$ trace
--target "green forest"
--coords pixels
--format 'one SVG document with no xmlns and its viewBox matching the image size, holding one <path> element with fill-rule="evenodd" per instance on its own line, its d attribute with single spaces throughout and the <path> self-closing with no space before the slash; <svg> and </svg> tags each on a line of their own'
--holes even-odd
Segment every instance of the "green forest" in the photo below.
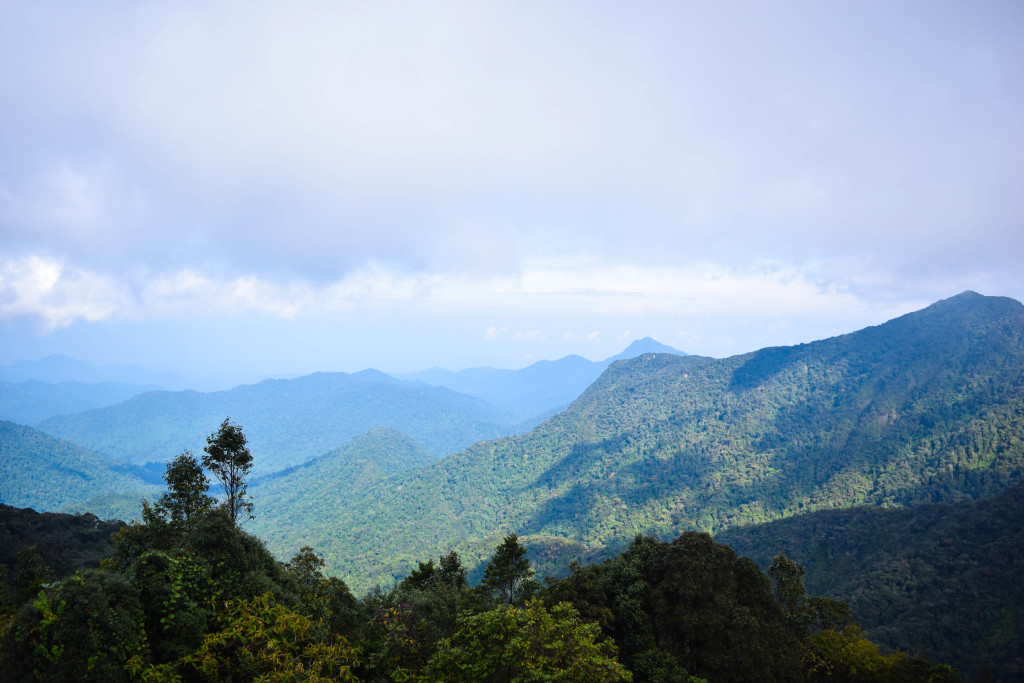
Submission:
<svg viewBox="0 0 1024 683">
<path fill-rule="evenodd" d="M 806 568 L 805 580 L 809 591 L 843 600 L 867 631 L 885 644 L 946 661 L 964 673 L 990 672 L 996 680 L 1020 680 L 1024 675 L 1024 590 L 1020 578 L 1024 573 L 1024 484 L 1019 484 L 994 498 L 971 502 L 928 504 L 905 509 L 870 507 L 815 512 L 767 524 L 728 530 L 715 539 L 768 568 L 775 554 L 783 552 Z"/>
<path fill-rule="evenodd" d="M 3 572 L 0 671 L 6 680 L 460 680 L 813 681 L 1024 681 L 1021 507 L 1024 475 L 1024 306 L 1015 301 L 966 293 L 881 325 L 827 340 L 720 359 L 654 353 L 613 363 L 570 407 L 525 434 L 484 441 L 442 459 L 405 431 L 379 424 L 341 446 L 283 470 L 262 470 L 241 427 L 227 419 L 201 444 L 186 436 L 162 472 L 127 464 L 28 427 L 0 422 L 4 502 L 100 515 L 48 515 L 0 507 Z M 275 430 L 267 416 L 259 425 L 267 435 Z"/>
<path fill-rule="evenodd" d="M 256 522 L 278 556 L 289 556 L 306 544 L 322 552 L 329 568 L 359 590 L 398 579 L 439 546 L 457 550 L 469 567 L 484 561 L 496 542 L 512 531 L 553 557 L 546 571 L 621 550 L 639 533 L 669 540 L 688 530 L 712 533 L 820 510 L 864 505 L 909 506 L 942 501 L 978 500 L 996 495 L 1021 479 L 1024 463 L 1024 307 L 1017 301 L 967 293 L 873 328 L 813 343 L 768 349 L 723 359 L 655 354 L 615 363 L 567 409 L 526 434 L 480 443 L 425 467 L 409 468 L 358 487 L 339 486 L 319 468 L 296 471 L 275 498 L 272 513 Z"/>
<path fill-rule="evenodd" d="M 782 554 L 765 571 L 704 534 L 689 531 L 669 543 L 638 535 L 624 552 L 602 563 L 572 567 L 568 578 L 539 581 L 516 534 L 507 535 L 493 552 L 478 583 L 471 585 L 457 552 L 425 560 L 393 586 L 375 588 L 358 600 L 343 581 L 323 575 L 324 561 L 307 546 L 285 563 L 275 559 L 260 540 L 238 526 L 253 512 L 245 487 L 251 460 L 241 430 L 226 421 L 211 438 L 202 461 L 187 452 L 170 463 L 165 474 L 168 490 L 152 505 L 144 504 L 143 521 L 119 527 L 106 548 L 99 537 L 110 533 L 91 516 L 47 515 L 4 507 L 4 521 L 6 548 L 21 545 L 5 572 L 0 604 L 0 681 L 618 681 L 692 683 L 703 681 L 958 681 L 951 667 L 899 652 L 884 653 L 854 624 L 846 604 L 805 594 L 802 568 Z M 39 547 L 60 537 L 83 533 L 94 532 L 75 562 L 49 565 Z M 212 472 L 228 493 L 224 504 L 215 504 L 204 470 Z M 108 550 L 98 567 L 82 569 Z"/>
</svg>

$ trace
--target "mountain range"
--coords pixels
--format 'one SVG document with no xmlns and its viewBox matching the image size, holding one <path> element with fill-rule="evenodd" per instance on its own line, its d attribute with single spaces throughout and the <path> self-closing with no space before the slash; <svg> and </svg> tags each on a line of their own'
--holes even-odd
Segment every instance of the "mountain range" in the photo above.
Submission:
<svg viewBox="0 0 1024 683">
<path fill-rule="evenodd" d="M 88 383 L 68 381 L 52 383 L 35 380 L 20 382 L 0 382 L 0 419 L 28 425 L 33 425 L 54 416 L 76 413 L 120 403 L 140 394 L 162 388 L 155 385 L 142 385 L 113 382 Z"/>
<path fill-rule="evenodd" d="M 327 452 L 368 430 L 382 425 L 405 432 L 438 458 L 480 441 L 529 430 L 583 390 L 610 360 L 598 363 L 572 356 L 556 361 L 539 363 L 519 371 L 485 369 L 504 378 L 489 397 L 498 399 L 501 408 L 482 397 L 443 386 L 444 382 L 405 381 L 371 369 L 356 373 L 317 373 L 293 379 L 274 379 L 217 392 L 169 391 L 134 384 L 26 381 L 18 383 L 0 383 L 0 418 L 28 424 L 107 456 L 137 465 L 165 462 L 187 448 L 197 453 L 205 444 L 204 440 L 227 415 L 244 427 L 255 455 L 257 472 L 263 474 L 291 467 Z M 31 375 L 49 378 L 119 376 L 141 378 L 145 371 L 134 367 L 98 366 L 58 356 L 6 368 L 13 377 Z M 637 354 L 651 348 L 668 349 L 648 338 L 635 342 L 618 356 Z"/>
<path fill-rule="evenodd" d="M 268 472 L 296 465 L 325 452 L 376 426 L 390 426 L 409 434 L 437 457 L 465 448 L 474 442 L 507 434 L 511 430 L 499 410 L 477 398 L 418 383 L 404 382 L 370 369 L 359 373 L 318 373 L 290 380 L 269 380 L 220 392 L 148 392 L 116 405 L 72 415 L 53 417 L 37 425 L 43 431 L 79 443 L 93 450 L 137 464 L 167 461 L 186 448 L 200 453 L 206 439 L 227 415 L 244 428 L 254 454 L 256 472 Z"/>
<path fill-rule="evenodd" d="M 994 495 L 1021 479 L 1024 448 L 1024 306 L 1011 299 L 983 296 L 968 292 L 876 327 L 812 343 L 767 349 L 723 359 L 657 354 L 616 362 L 568 408 L 527 434 L 480 443 L 428 466 L 402 471 L 366 488 L 336 495 L 330 482 L 321 482 L 321 508 L 331 512 L 331 530 L 314 538 L 313 547 L 337 560 L 329 566 L 359 589 L 395 579 L 440 548 L 457 548 L 472 565 L 503 535 L 512 532 L 560 550 L 551 557 L 559 562 L 621 546 L 639 532 L 669 538 L 687 530 L 719 531 L 817 510 L 867 504 L 902 506 L 939 501 L 975 500 Z M 278 514 L 290 515 L 287 500 L 279 501 Z"/>
<path fill-rule="evenodd" d="M 558 576 L 572 562 L 612 557 L 639 533 L 669 539 L 689 530 L 706 531 L 765 566 L 780 549 L 805 566 L 809 592 L 845 600 L 876 641 L 956 663 L 964 672 L 993 672 L 1006 681 L 1022 678 L 1024 602 L 1017 585 L 1024 545 L 1017 523 L 1024 484 L 1024 306 L 1015 300 L 967 292 L 884 324 L 809 344 L 771 348 L 720 359 L 661 352 L 605 359 L 603 371 L 569 406 L 525 433 L 509 434 L 514 405 L 526 414 L 530 385 L 553 401 L 557 384 L 594 363 L 574 356 L 517 370 L 428 371 L 413 382 L 378 373 L 319 373 L 292 380 L 270 380 L 220 393 L 150 391 L 113 406 L 47 419 L 36 429 L 0 421 L 0 502 L 49 509 L 129 510 L 155 491 L 156 466 L 147 470 L 114 458 L 126 455 L 136 464 L 166 459 L 186 448 L 198 449 L 227 413 L 243 425 L 261 467 L 250 480 L 257 518 L 248 525 L 282 558 L 309 544 L 325 558 L 328 570 L 360 592 L 405 577 L 417 564 L 454 548 L 474 579 L 502 536 L 518 533 L 540 573 Z M 497 388 L 489 399 L 479 395 L 491 372 Z M 462 383 L 463 394 L 425 381 Z"/>
<path fill-rule="evenodd" d="M 518 370 L 500 369 L 489 367 L 470 368 L 455 372 L 439 368 L 395 375 L 403 379 L 421 381 L 428 384 L 445 387 L 481 398 L 506 411 L 513 420 L 527 420 L 540 416 L 547 417 L 566 407 L 600 376 L 613 361 L 636 357 L 648 353 L 668 353 L 682 356 L 686 353 L 660 343 L 649 337 L 632 342 L 623 352 L 601 361 L 592 361 L 577 355 L 570 355 L 554 361 L 540 361 Z"/>
</svg>

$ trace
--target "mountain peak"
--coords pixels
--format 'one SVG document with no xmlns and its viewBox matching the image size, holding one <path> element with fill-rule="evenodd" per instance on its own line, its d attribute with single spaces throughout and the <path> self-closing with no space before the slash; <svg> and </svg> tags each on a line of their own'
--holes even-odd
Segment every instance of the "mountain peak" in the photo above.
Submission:
<svg viewBox="0 0 1024 683">
<path fill-rule="evenodd" d="M 921 310 L 907 314 L 889 322 L 894 323 L 900 322 L 907 323 L 914 321 L 918 324 L 944 325 L 951 324 L 961 327 L 967 325 L 986 324 L 990 321 L 1007 316 L 1018 318 L 1024 314 L 1024 305 L 1012 298 L 997 296 L 987 296 L 969 290 L 954 296 L 940 300 Z"/>
<path fill-rule="evenodd" d="M 606 364 L 619 360 L 634 358 L 647 353 L 666 353 L 683 356 L 687 354 L 672 347 L 661 343 L 655 340 L 649 336 L 632 342 L 624 351 L 605 360 Z"/>
</svg>

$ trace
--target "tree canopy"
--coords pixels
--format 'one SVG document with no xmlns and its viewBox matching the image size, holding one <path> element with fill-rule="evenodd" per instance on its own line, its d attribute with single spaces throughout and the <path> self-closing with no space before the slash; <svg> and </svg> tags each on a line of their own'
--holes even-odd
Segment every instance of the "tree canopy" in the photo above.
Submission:
<svg viewBox="0 0 1024 683">
<path fill-rule="evenodd" d="M 247 446 L 247 440 L 240 426 L 231 423 L 230 418 L 225 418 L 218 431 L 206 438 L 207 444 L 204 448 L 205 454 L 202 459 L 202 465 L 212 473 L 221 485 L 225 496 L 225 505 L 234 523 L 239 524 L 239 516 L 251 520 L 252 502 L 247 496 L 247 486 L 246 477 L 252 468 L 253 458 Z"/>
</svg>

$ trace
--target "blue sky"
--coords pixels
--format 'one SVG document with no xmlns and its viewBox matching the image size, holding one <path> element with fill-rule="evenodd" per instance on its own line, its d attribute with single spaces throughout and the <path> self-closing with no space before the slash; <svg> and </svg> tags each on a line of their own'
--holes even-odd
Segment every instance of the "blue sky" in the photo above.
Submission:
<svg viewBox="0 0 1024 683">
<path fill-rule="evenodd" d="M 690 352 L 717 356 L 820 338 L 874 324 L 967 289 L 1024 299 L 1024 6 L 1017 2 L 666 2 L 662 3 L 66 2 L 0 0 L 0 363 L 59 353 L 100 363 L 132 363 L 224 383 L 317 370 L 512 367 L 572 353 L 603 359 L 646 334 Z"/>
</svg>

